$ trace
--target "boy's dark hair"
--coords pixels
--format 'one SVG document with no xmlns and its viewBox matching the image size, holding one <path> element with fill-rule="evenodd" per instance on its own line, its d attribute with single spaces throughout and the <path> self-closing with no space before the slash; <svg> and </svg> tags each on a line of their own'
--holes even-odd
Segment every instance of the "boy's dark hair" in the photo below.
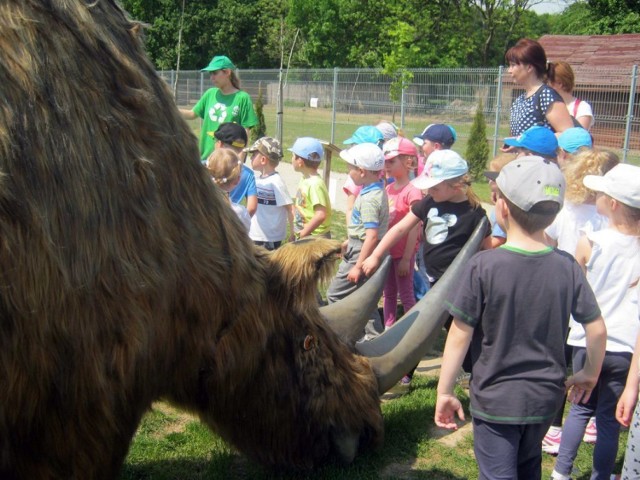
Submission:
<svg viewBox="0 0 640 480">
<path fill-rule="evenodd" d="M 512 202 L 498 189 L 498 196 L 505 201 L 509 209 L 511 216 L 514 220 L 523 230 L 529 234 L 533 234 L 548 227 L 555 219 L 560 210 L 560 206 L 557 202 L 551 201 L 542 201 L 537 203 L 528 211 L 523 210 Z"/>
<path fill-rule="evenodd" d="M 516 147 L 517 150 L 527 156 L 538 156 L 550 161 L 554 163 L 557 163 L 557 157 L 555 156 L 551 156 L 538 152 L 533 151 L 523 147 Z"/>
<path fill-rule="evenodd" d="M 315 169 L 319 168 L 320 163 L 320 159 L 319 161 L 313 161 L 300 156 L 294 153 L 295 156 L 303 161 L 305 167 L 310 168 L 315 168 Z"/>
</svg>

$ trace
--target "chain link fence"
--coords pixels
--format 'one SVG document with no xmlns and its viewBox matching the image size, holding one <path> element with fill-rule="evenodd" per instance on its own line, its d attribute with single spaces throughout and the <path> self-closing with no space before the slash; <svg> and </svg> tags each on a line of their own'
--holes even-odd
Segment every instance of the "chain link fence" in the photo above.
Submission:
<svg viewBox="0 0 640 480">
<path fill-rule="evenodd" d="M 287 71 L 271 70 L 238 70 L 242 85 L 255 101 L 261 94 L 269 134 L 275 136 L 275 130 L 279 92 L 282 84 L 282 112 L 284 145 L 290 145 L 297 136 L 306 135 L 341 144 L 357 126 L 376 123 L 382 119 L 392 121 L 410 137 L 419 133 L 430 123 L 446 123 L 455 127 L 458 133 L 457 150 L 463 153 L 476 110 L 482 105 L 488 139 L 495 153 L 509 132 L 509 114 L 511 103 L 522 91 L 511 79 L 506 70 L 502 67 L 467 69 L 411 69 L 392 76 L 377 69 L 291 69 Z M 575 96 L 591 104 L 595 118 L 592 134 L 596 145 L 615 150 L 623 161 L 640 162 L 640 97 L 637 65 L 624 69 L 575 69 L 576 83 Z M 211 85 L 208 74 L 196 71 L 161 71 L 161 75 L 174 89 L 177 104 L 184 107 L 192 106 Z"/>
</svg>

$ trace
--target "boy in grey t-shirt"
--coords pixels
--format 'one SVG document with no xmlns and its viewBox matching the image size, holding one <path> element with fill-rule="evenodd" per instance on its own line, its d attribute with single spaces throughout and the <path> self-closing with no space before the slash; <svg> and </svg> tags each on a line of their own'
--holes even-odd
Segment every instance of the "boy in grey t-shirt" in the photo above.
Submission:
<svg viewBox="0 0 640 480">
<path fill-rule="evenodd" d="M 474 435 L 474 450 L 482 478 L 494 478 L 498 472 L 502 478 L 541 478 L 541 442 L 562 400 L 565 387 L 571 387 L 569 399 L 574 402 L 586 401 L 596 383 L 604 355 L 606 331 L 597 303 L 581 269 L 572 257 L 547 246 L 544 241 L 544 229 L 552 222 L 562 205 L 565 186 L 563 175 L 555 164 L 536 156 L 518 158 L 503 168 L 496 181 L 499 190 L 495 209 L 497 221 L 507 233 L 507 243 L 497 249 L 477 253 L 468 264 L 459 288 L 446 304 L 454 320 L 446 342 L 436 404 L 435 423 L 440 427 L 456 429 L 455 415 L 464 420 L 464 412 L 453 392 L 456 377 L 467 349 L 471 348 L 472 368 L 470 387 Z M 564 343 L 571 313 L 576 321 L 583 324 L 587 333 L 588 360 L 583 368 L 565 381 Z"/>
</svg>

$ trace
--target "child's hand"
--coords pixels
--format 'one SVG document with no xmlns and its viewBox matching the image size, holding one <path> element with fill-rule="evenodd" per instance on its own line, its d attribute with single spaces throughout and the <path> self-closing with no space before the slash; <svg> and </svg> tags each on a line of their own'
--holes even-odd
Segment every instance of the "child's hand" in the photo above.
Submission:
<svg viewBox="0 0 640 480">
<path fill-rule="evenodd" d="M 461 403 L 454 395 L 446 394 L 439 394 L 438 393 L 434 419 L 435 423 L 438 427 L 454 430 L 458 430 L 458 426 L 455 420 L 455 413 L 461 421 L 465 420 L 464 412 Z"/>
<path fill-rule="evenodd" d="M 348 240 L 344 240 L 341 246 L 341 254 L 344 255 L 346 253 L 348 245 Z"/>
<path fill-rule="evenodd" d="M 598 377 L 589 377 L 585 374 L 584 370 L 580 370 L 566 380 L 565 386 L 568 390 L 567 399 L 572 403 L 586 403 L 589 399 L 592 392 L 597 382 Z"/>
<path fill-rule="evenodd" d="M 397 270 L 398 276 L 403 277 L 409 274 L 410 268 L 410 266 L 409 259 L 406 259 L 402 258 L 398 264 L 398 268 Z"/>
<path fill-rule="evenodd" d="M 347 276 L 347 278 L 350 282 L 354 283 L 358 283 L 363 273 L 361 267 L 355 266 L 350 269 L 350 270 Z"/>
<path fill-rule="evenodd" d="M 637 388 L 625 388 L 617 404 L 615 415 L 618 422 L 625 427 L 629 427 L 636 405 L 638 397 L 638 392 Z"/>
<path fill-rule="evenodd" d="M 362 270 L 364 274 L 368 277 L 372 275 L 378 268 L 380 264 L 380 260 L 376 257 L 371 255 L 362 263 Z"/>
</svg>

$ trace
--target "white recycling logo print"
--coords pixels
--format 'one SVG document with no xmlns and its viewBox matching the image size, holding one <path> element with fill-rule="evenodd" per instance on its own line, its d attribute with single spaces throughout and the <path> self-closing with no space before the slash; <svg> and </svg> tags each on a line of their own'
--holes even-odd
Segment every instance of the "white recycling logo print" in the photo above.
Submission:
<svg viewBox="0 0 640 480">
<path fill-rule="evenodd" d="M 209 115 L 210 119 L 214 122 L 223 123 L 227 115 L 227 106 L 222 103 L 215 103 L 209 110 Z"/>
</svg>

